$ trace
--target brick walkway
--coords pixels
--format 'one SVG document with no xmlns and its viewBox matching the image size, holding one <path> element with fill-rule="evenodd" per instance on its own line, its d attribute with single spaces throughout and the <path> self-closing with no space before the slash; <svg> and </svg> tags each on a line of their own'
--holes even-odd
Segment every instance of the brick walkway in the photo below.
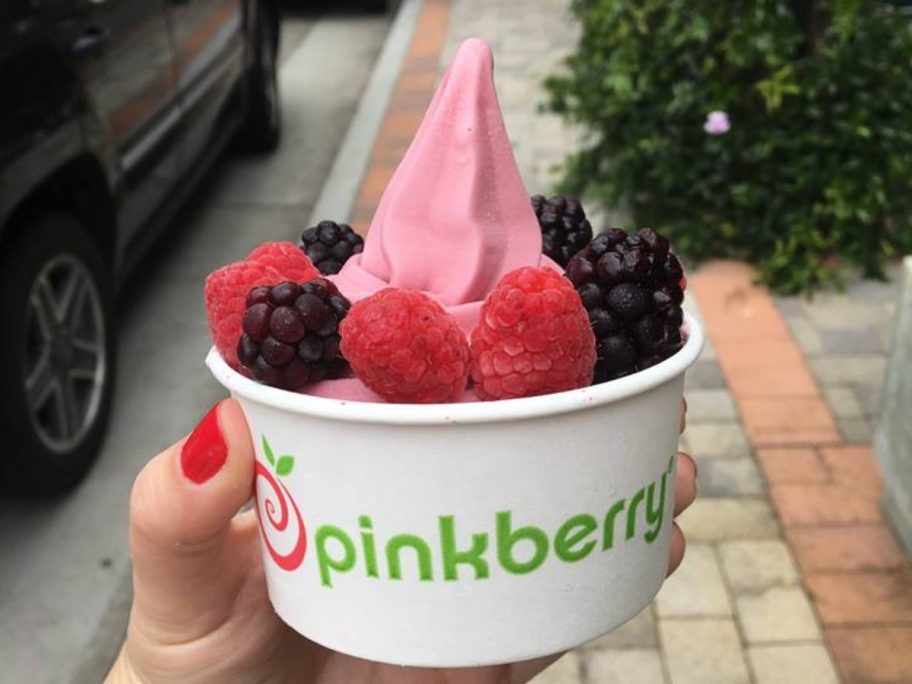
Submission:
<svg viewBox="0 0 912 684">
<path fill-rule="evenodd" d="M 822 293 L 809 300 L 797 297 L 781 297 L 776 300 L 778 311 L 785 319 L 793 338 L 808 361 L 809 368 L 832 412 L 843 440 L 848 443 L 870 444 L 879 411 L 882 382 L 893 331 L 893 321 L 900 292 L 900 269 L 895 266 L 889 270 L 891 282 L 852 281 L 844 293 Z"/>
<path fill-rule="evenodd" d="M 733 684 L 744 683 L 912 682 L 912 578 L 877 509 L 878 479 L 869 448 L 891 319 L 891 286 L 861 284 L 847 295 L 828 295 L 809 303 L 793 299 L 772 300 L 764 290 L 752 286 L 749 268 L 722 262 L 694 273 L 688 307 L 705 323 L 711 343 L 687 377 L 688 429 L 681 443 L 699 463 L 700 498 L 680 520 L 689 542 L 685 561 L 651 606 L 621 629 L 567 655 L 535 680 L 537 684 Z M 439 75 L 464 37 L 486 38 L 495 52 L 497 88 L 519 166 L 530 193 L 549 191 L 555 177 L 555 169 L 578 136 L 558 119 L 535 111 L 543 97 L 539 82 L 573 46 L 576 34 L 564 0 L 426 0 L 351 215 L 355 227 L 365 232 L 381 193 L 416 130 Z"/>
<path fill-rule="evenodd" d="M 770 497 L 797 561 L 829 645 L 843 676 L 849 681 L 899 682 L 912 680 L 912 575 L 880 513 L 878 502 L 881 491 L 880 477 L 868 443 L 871 433 L 858 434 L 858 421 L 869 423 L 877 409 L 864 409 L 857 395 L 876 392 L 882 378 L 888 335 L 877 336 L 873 330 L 889 325 L 889 307 L 884 296 L 893 287 L 866 283 L 857 285 L 853 295 L 826 295 L 811 302 L 781 298 L 777 304 L 763 289 L 751 285 L 752 273 L 742 264 L 720 263 L 702 268 L 691 281 L 702 307 L 708 332 L 718 351 L 720 364 L 767 481 Z M 849 344 L 865 344 L 864 354 L 842 355 L 851 351 Z M 782 309 L 793 312 L 788 326 L 780 313 Z"/>
</svg>

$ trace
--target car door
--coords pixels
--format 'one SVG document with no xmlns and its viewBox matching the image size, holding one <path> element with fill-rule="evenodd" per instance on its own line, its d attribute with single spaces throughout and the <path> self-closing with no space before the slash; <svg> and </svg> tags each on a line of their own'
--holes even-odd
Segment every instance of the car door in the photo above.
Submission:
<svg viewBox="0 0 912 684">
<path fill-rule="evenodd" d="M 80 0 L 79 27 L 72 40 L 72 48 L 95 111 L 98 130 L 90 130 L 87 137 L 95 141 L 104 139 L 117 169 L 118 221 L 119 225 L 118 244 L 123 247 L 163 201 L 176 183 L 179 171 L 178 141 L 180 122 L 175 70 L 162 0 Z"/>
<path fill-rule="evenodd" d="M 213 133 L 217 132 L 223 114 L 238 116 L 241 112 L 225 111 L 228 99 L 236 87 L 244 71 L 244 42 L 242 0 L 166 0 L 166 11 L 174 49 L 178 88 L 184 120 L 182 165 L 188 168 L 205 150 L 213 148 L 210 144 Z"/>
</svg>

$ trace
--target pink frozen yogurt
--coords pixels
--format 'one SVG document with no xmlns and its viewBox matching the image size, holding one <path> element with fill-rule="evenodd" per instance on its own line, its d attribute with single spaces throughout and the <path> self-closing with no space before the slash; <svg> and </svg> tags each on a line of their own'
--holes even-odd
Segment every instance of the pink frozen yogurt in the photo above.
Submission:
<svg viewBox="0 0 912 684">
<path fill-rule="evenodd" d="M 421 291 L 437 299 L 469 335 L 477 321 L 484 299 L 502 276 L 518 267 L 544 265 L 561 269 L 543 254 L 540 229 L 515 161 L 493 83 L 493 56 L 487 44 L 478 39 L 468 39 L 461 46 L 440 85 L 407 152 L 385 190 L 367 236 L 363 253 L 352 257 L 332 280 L 353 303 L 389 286 Z M 363 401 L 383 401 L 355 378 L 318 382 L 305 390 L 317 396 Z M 473 393 L 466 391 L 463 401 L 477 400 Z"/>
</svg>

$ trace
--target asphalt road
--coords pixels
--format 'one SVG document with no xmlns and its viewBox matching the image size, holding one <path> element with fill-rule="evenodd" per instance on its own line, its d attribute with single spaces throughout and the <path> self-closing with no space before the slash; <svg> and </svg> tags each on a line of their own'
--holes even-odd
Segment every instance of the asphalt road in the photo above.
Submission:
<svg viewBox="0 0 912 684">
<path fill-rule="evenodd" d="M 132 481 L 147 460 L 190 429 L 207 408 L 223 394 L 202 364 L 209 344 L 202 297 L 202 283 L 207 272 L 241 257 L 263 239 L 293 239 L 303 230 L 390 26 L 390 16 L 373 16 L 326 1 L 321 8 L 303 1 L 289 8 L 283 32 L 281 81 L 284 130 L 282 148 L 263 159 L 228 157 L 216 167 L 152 255 L 130 281 L 121 302 L 119 376 L 111 431 L 96 466 L 82 486 L 64 499 L 42 502 L 0 499 L 0 682 L 7 684 L 89 683 L 99 681 L 121 641 L 130 599 L 130 566 L 126 543 L 128 498 Z"/>
</svg>

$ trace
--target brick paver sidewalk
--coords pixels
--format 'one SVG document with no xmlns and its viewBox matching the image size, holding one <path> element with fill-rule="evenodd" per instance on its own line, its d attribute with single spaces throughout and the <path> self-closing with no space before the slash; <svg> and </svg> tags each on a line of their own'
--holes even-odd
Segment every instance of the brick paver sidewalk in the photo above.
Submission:
<svg viewBox="0 0 912 684">
<path fill-rule="evenodd" d="M 686 559 L 650 607 L 621 629 L 565 656 L 536 680 L 540 684 L 759 683 L 912 682 L 912 576 L 876 506 L 880 484 L 869 447 L 891 318 L 891 285 L 858 284 L 855 296 L 826 296 L 813 303 L 773 298 L 751 283 L 751 270 L 738 263 L 705 266 L 692 276 L 688 306 L 706 325 L 710 343 L 687 377 L 688 428 L 681 443 L 699 463 L 700 498 L 680 520 L 689 542 Z M 494 48 L 498 91 L 518 163 L 530 193 L 550 191 L 555 169 L 578 136 L 553 116 L 537 113 L 542 79 L 574 45 L 576 32 L 568 17 L 568 0 L 426 0 L 352 212 L 353 225 L 365 232 L 381 194 L 419 123 L 439 77 L 461 40 L 474 35 L 486 39 Z"/>
</svg>

